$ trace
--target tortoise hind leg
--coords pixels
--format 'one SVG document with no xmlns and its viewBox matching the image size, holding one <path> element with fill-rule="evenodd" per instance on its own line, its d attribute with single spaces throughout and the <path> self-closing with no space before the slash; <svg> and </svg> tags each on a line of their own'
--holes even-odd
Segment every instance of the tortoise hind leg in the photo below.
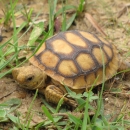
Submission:
<svg viewBox="0 0 130 130">
<path fill-rule="evenodd" d="M 76 102 L 73 100 L 66 97 L 64 97 L 64 95 L 65 93 L 59 88 L 54 85 L 51 85 L 47 86 L 44 92 L 45 97 L 47 101 L 55 104 L 59 104 L 58 103 L 62 97 L 64 101 L 64 104 L 71 105 L 69 106 L 76 107 L 77 106 Z"/>
</svg>

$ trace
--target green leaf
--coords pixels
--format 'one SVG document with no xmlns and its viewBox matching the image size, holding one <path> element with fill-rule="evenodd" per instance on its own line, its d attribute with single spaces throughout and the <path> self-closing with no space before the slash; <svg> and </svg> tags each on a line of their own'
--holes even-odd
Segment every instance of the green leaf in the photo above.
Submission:
<svg viewBox="0 0 130 130">
<path fill-rule="evenodd" d="M 48 120 L 44 122 L 43 126 L 46 126 L 52 123 L 52 121 L 50 119 L 48 122 Z"/>
<path fill-rule="evenodd" d="M 27 44 L 27 46 L 33 46 L 35 41 L 37 40 L 42 33 L 44 28 L 44 23 L 43 22 L 39 22 L 39 23 L 35 25 L 31 33 L 29 40 Z"/>
<path fill-rule="evenodd" d="M 93 102 L 91 101 L 98 99 L 98 96 L 94 96 L 94 93 L 91 91 L 87 92 L 84 92 L 83 95 L 84 96 L 87 98 L 90 98 L 88 99 L 90 103 L 91 102 Z"/>
<path fill-rule="evenodd" d="M 56 116 L 58 117 L 54 117 L 53 119 L 55 123 L 59 121 L 61 118 L 62 120 L 62 116 Z"/>
<path fill-rule="evenodd" d="M 64 96 L 63 96 L 58 103 L 56 110 L 56 114 L 58 112 L 60 108 L 64 101 Z"/>
<path fill-rule="evenodd" d="M 47 101 L 42 98 L 43 104 L 45 104 L 46 107 L 47 105 L 47 107 L 52 113 L 56 113 L 56 110 L 50 105 L 46 102 Z"/>
<path fill-rule="evenodd" d="M 52 118 L 54 119 L 54 122 L 59 122 L 59 121 L 62 117 L 63 116 L 60 116 Z M 48 120 L 44 122 L 45 123 L 41 125 L 45 126 L 49 125 L 53 122 L 50 120 L 48 122 Z"/>
<path fill-rule="evenodd" d="M 8 121 L 8 114 L 15 110 L 16 109 L 21 105 L 21 100 L 17 99 L 18 98 L 15 98 L 11 99 L 1 104 L 0 105 L 0 122 L 3 122 Z"/>
<path fill-rule="evenodd" d="M 65 87 L 70 97 L 74 98 L 75 99 L 79 99 L 84 96 L 81 94 L 77 94 L 69 89 L 66 85 Z"/>
<path fill-rule="evenodd" d="M 77 125 L 81 125 L 82 123 L 81 119 L 78 118 L 70 114 L 68 114 L 68 116 L 71 122 L 72 122 Z"/>
<path fill-rule="evenodd" d="M 53 117 L 46 107 L 45 107 L 43 104 L 42 109 L 44 112 L 44 113 L 49 119 L 50 120 L 53 122 L 54 122 Z"/>
<path fill-rule="evenodd" d="M 76 13 L 72 15 L 71 18 L 70 17 L 67 21 L 66 30 L 68 30 L 72 24 L 75 19 L 75 18 L 77 14 Z"/>
<path fill-rule="evenodd" d="M 4 110 L 0 109 L 0 122 L 4 122 L 8 121 L 8 118 L 6 116 L 7 112 Z"/>
<path fill-rule="evenodd" d="M 4 110 L 0 110 L 0 119 L 4 119 L 2 118 L 6 116 L 6 111 Z"/>
<path fill-rule="evenodd" d="M 56 123 L 60 126 L 66 126 L 67 125 L 67 121 L 64 121 L 62 120 Z"/>
<path fill-rule="evenodd" d="M 81 98 L 76 100 L 80 106 L 81 105 L 82 105 L 86 103 L 87 102 L 83 99 Z"/>
<path fill-rule="evenodd" d="M 78 9 L 79 12 L 82 12 L 84 8 L 85 0 L 80 0 L 80 3 Z"/>
<path fill-rule="evenodd" d="M 0 109 L 6 110 L 7 113 L 9 113 L 13 111 L 18 108 L 21 104 L 21 100 L 17 98 L 13 98 L 1 104 L 0 105 Z"/>
<path fill-rule="evenodd" d="M 8 114 L 7 117 L 13 122 L 17 124 L 18 124 L 19 120 L 18 117 L 16 117 L 10 114 Z"/>
</svg>

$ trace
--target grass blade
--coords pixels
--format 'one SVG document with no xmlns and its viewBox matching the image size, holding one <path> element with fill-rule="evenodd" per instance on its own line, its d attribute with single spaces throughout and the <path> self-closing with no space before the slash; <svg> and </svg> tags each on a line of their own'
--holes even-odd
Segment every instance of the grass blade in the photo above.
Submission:
<svg viewBox="0 0 130 130">
<path fill-rule="evenodd" d="M 46 107 L 45 107 L 43 104 L 42 109 L 44 112 L 44 113 L 48 118 L 50 120 L 54 123 L 53 117 L 52 116 Z"/>
<path fill-rule="evenodd" d="M 66 30 L 68 30 L 72 24 L 75 19 L 75 18 L 77 14 L 75 13 L 71 16 L 72 17 L 68 19 L 66 25 Z"/>
</svg>

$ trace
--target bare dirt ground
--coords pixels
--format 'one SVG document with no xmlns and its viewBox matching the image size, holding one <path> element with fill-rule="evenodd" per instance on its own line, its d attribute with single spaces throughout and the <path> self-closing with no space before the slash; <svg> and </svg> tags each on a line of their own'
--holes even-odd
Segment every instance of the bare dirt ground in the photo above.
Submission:
<svg viewBox="0 0 130 130">
<path fill-rule="evenodd" d="M 94 33 L 107 39 L 113 43 L 118 49 L 120 54 L 124 61 L 125 60 L 126 60 L 130 62 L 130 58 L 126 56 L 130 50 L 130 4 L 129 0 L 92 0 L 90 1 L 86 2 L 85 9 L 83 13 L 75 19 L 74 23 L 73 24 L 70 28 L 71 29 L 75 29 L 87 31 Z M 103 94 L 104 102 L 104 109 L 105 109 L 104 113 L 109 116 L 111 116 L 111 121 L 115 119 L 113 118 L 121 113 L 125 115 L 124 119 L 130 119 L 130 114 L 129 116 L 130 108 L 130 102 L 129 98 L 130 88 L 130 79 L 129 75 L 127 76 L 121 80 L 121 76 L 116 77 L 114 81 L 112 82 L 107 83 L 106 86 L 105 90 Z M 22 105 L 16 110 L 21 112 L 23 119 L 26 114 L 28 110 L 30 104 L 34 95 L 34 92 L 20 88 L 18 84 L 13 80 L 11 74 L 0 79 L 0 103 L 1 103 L 12 98 L 20 98 L 22 101 Z M 29 1 L 24 1 L 24 2 L 28 7 L 29 8 L 33 8 L 35 13 L 39 12 L 39 9 L 41 9 L 42 14 L 39 19 L 43 19 L 46 21 L 45 23 L 47 27 L 48 23 L 48 17 L 49 11 L 48 4 L 47 0 L 39 1 L 41 0 Z M 32 126 L 42 121 L 42 118 L 37 113 L 41 112 L 41 105 L 43 104 L 42 99 L 40 95 L 39 94 L 35 101 L 35 104 L 32 109 L 34 113 L 33 118 L 34 116 L 32 123 L 31 121 Z M 94 26 L 90 20 L 86 17 L 86 13 L 91 15 L 102 29 L 105 32 L 106 36 L 105 36 L 98 31 Z M 3 28 L 2 33 L 3 36 L 7 36 L 7 38 L 4 38 L 2 42 L 0 43 L 1 45 L 7 41 L 12 34 L 12 30 L 6 31 Z M 19 42 L 20 46 L 22 44 L 26 44 L 28 40 L 30 33 L 29 31 L 26 36 L 22 38 Z M 22 19 L 24 22 L 24 18 L 20 17 L 15 20 L 18 27 L 22 22 Z M 78 4 L 77 0 L 73 0 L 75 1 L 69 3 L 69 4 L 78 6 L 76 5 Z M 0 124 L 0 128 L 7 130 L 6 129 L 5 124 Z M 57 9 L 61 8 L 62 7 L 60 1 L 57 7 Z M 23 51 L 19 54 L 24 55 Z M 22 4 L 19 2 L 18 7 Z M 23 33 L 21 32 L 20 36 Z M 0 14 L 2 14 L 1 10 Z M 5 71 L 7 70 L 2 70 Z M 100 86 L 99 89 L 100 91 Z"/>
</svg>

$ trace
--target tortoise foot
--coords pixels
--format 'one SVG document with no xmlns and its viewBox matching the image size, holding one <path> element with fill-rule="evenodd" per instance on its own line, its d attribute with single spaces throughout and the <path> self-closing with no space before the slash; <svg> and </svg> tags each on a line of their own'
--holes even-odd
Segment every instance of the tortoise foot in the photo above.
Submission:
<svg viewBox="0 0 130 130">
<path fill-rule="evenodd" d="M 45 91 L 45 97 L 47 101 L 55 104 L 59 104 L 58 103 L 62 97 L 64 101 L 64 105 L 65 104 L 69 105 L 75 108 L 77 105 L 76 101 L 73 100 L 66 97 L 65 98 L 65 93 L 59 88 L 54 85 L 51 85 L 47 86 L 47 87 Z"/>
</svg>

